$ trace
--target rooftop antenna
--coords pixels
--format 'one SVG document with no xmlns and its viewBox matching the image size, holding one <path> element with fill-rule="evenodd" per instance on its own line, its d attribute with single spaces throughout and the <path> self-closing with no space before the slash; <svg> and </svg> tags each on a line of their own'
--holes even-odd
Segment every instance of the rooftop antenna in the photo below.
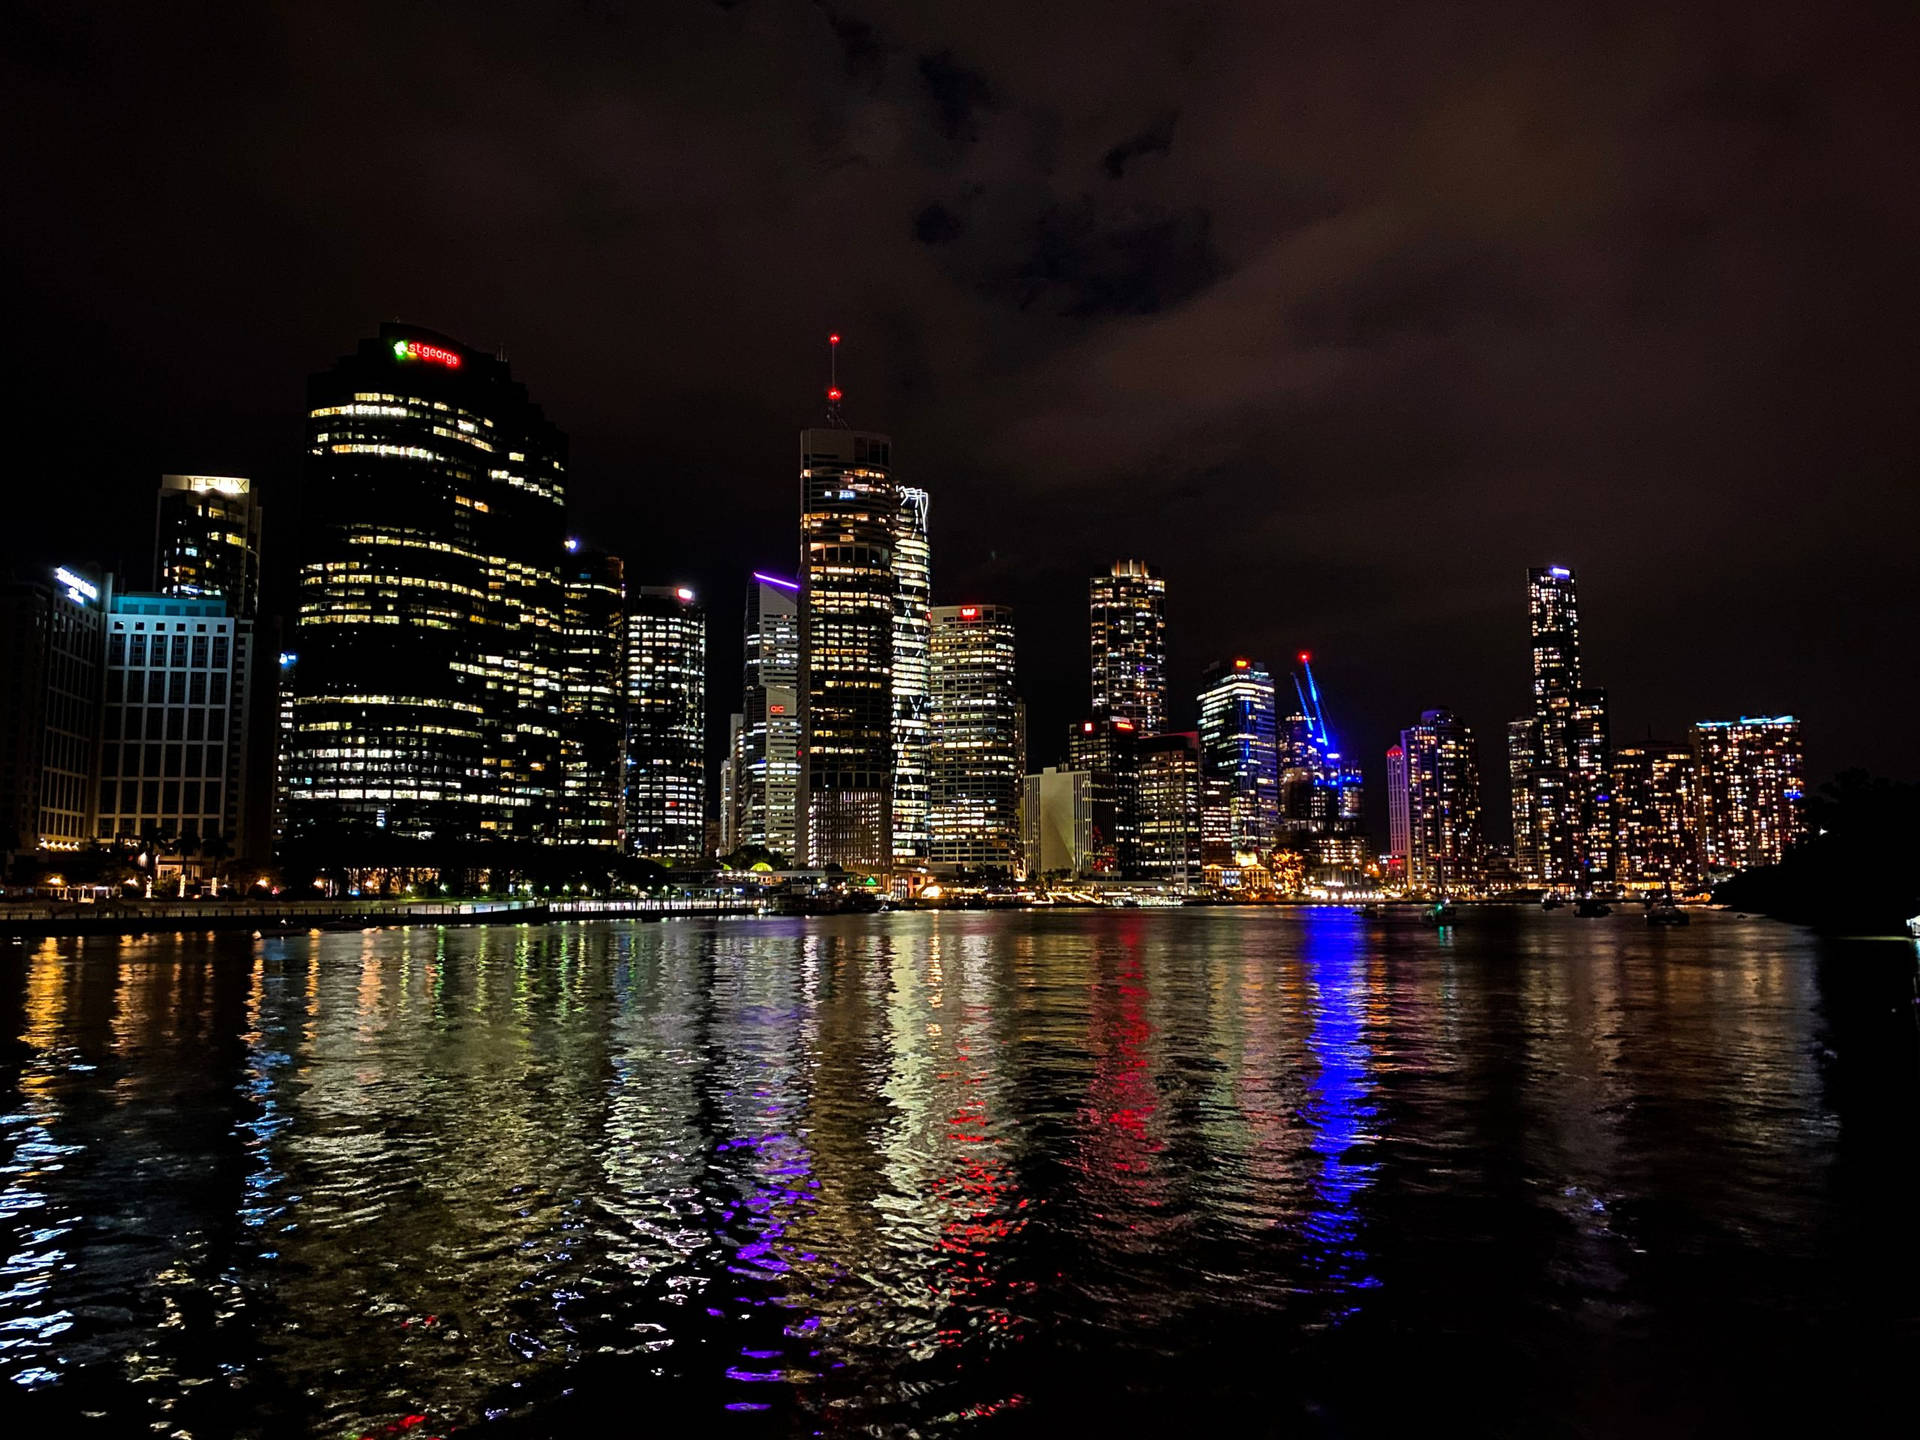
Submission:
<svg viewBox="0 0 1920 1440">
<path fill-rule="evenodd" d="M 841 425 L 846 424 L 840 413 L 840 404 L 843 398 L 843 393 L 837 384 L 837 355 L 842 336 L 837 332 L 829 333 L 830 383 L 826 392 L 828 420 L 830 424 Z"/>
</svg>

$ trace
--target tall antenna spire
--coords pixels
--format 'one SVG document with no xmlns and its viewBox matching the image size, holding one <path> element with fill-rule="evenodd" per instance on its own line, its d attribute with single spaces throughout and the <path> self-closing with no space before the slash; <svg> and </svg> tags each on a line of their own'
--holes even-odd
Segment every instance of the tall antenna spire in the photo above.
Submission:
<svg viewBox="0 0 1920 1440">
<path fill-rule="evenodd" d="M 837 385 L 837 355 L 841 337 L 837 331 L 828 336 L 830 359 L 830 382 L 826 394 L 829 422 L 833 424 L 844 424 L 839 407 L 844 394 Z"/>
</svg>

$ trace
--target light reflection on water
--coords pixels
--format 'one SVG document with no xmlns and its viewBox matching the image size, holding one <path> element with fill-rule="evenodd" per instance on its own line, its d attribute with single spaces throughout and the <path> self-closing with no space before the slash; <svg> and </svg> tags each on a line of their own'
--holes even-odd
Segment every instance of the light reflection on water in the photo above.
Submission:
<svg viewBox="0 0 1920 1440">
<path fill-rule="evenodd" d="M 396 931 L 251 942 L 242 936 L 48 942 L 15 952 L 0 981 L 9 1050 L 0 1138 L 0 1377 L 42 1415 L 196 1434 L 562 1432 L 608 1402 L 765 1430 L 938 1431 L 975 1424 L 1225 1413 L 1257 1397 L 1271 1422 L 1360 1426 L 1396 1412 L 1378 1373 L 1463 1375 L 1521 1365 L 1490 1428 L 1626 1405 L 1642 1428 L 1683 1430 L 1707 1396 L 1764 1366 L 1766 1344 L 1837 1343 L 1876 1210 L 1839 1184 L 1846 1133 L 1818 943 L 1786 928 L 1706 916 L 1684 933 L 1525 914 L 1482 913 L 1446 934 L 1338 913 L 1186 912 Z M 1894 1135 L 1912 1111 L 1912 1073 L 1883 1074 L 1856 1132 Z M 1740 1332 L 1724 1353 L 1668 1374 L 1659 1353 L 1677 1331 L 1704 1323 Z M 1880 1255 L 1878 1317 L 1911 1326 L 1913 1261 Z M 1912 1167 L 1875 1140 L 1863 1163 L 1883 1179 Z"/>
</svg>

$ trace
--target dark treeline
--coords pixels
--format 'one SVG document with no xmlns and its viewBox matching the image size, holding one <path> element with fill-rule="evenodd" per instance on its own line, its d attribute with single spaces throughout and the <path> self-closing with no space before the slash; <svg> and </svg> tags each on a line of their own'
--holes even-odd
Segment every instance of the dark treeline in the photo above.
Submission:
<svg viewBox="0 0 1920 1440">
<path fill-rule="evenodd" d="M 1821 787 L 1807 802 L 1808 838 L 1792 849 L 1782 863 L 1738 873 L 1715 889 L 1715 899 L 1734 907 L 1837 932 L 1868 934 L 1903 934 L 1906 920 L 1920 911 L 1920 785 L 1872 777 L 1862 770 L 1849 770 Z"/>
</svg>

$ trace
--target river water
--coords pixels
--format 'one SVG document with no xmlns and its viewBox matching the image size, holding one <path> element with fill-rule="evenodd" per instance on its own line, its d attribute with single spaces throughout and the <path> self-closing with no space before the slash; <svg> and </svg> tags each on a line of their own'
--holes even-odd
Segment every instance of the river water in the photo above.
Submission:
<svg viewBox="0 0 1920 1440">
<path fill-rule="evenodd" d="M 385 931 L 255 941 L 239 935 L 43 941 L 0 950 L 0 1406 L 37 1432 L 214 1436 L 789 1434 L 1369 1434 L 1440 1425 L 1498 1434 L 1681 1435 L 1904 1415 L 1920 1320 L 1920 1104 L 1911 944 L 1825 941 L 1774 923 L 1703 914 L 1686 930 L 1488 908 L 1447 930 L 1312 910 L 967 914 Z"/>
</svg>

